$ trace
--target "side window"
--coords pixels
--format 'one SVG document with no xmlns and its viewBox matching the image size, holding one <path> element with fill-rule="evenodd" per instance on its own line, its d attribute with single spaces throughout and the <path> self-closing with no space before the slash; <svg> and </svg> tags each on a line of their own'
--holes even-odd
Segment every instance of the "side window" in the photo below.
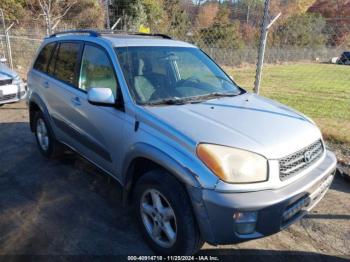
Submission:
<svg viewBox="0 0 350 262">
<path fill-rule="evenodd" d="M 72 85 L 76 85 L 76 75 L 78 63 L 79 54 L 81 46 L 81 44 L 79 43 L 74 43 L 64 42 L 60 44 L 56 60 L 55 71 L 54 76 L 55 74 L 55 77 L 63 81 Z"/>
<path fill-rule="evenodd" d="M 112 90 L 114 96 L 116 96 L 117 82 L 113 69 L 113 67 L 106 53 L 102 49 L 89 45 L 85 45 L 81 65 L 81 69 L 79 83 L 79 88 L 83 90 L 87 91 L 91 88 L 108 88 Z"/>
<path fill-rule="evenodd" d="M 47 73 L 50 75 L 54 75 L 55 66 L 57 57 L 57 54 L 59 49 L 59 45 L 57 44 L 54 49 L 49 63 L 47 69 Z"/>
<path fill-rule="evenodd" d="M 47 68 L 51 55 L 52 52 L 56 44 L 57 43 L 51 43 L 42 48 L 42 49 L 37 58 L 37 59 L 34 64 L 34 69 L 35 69 L 42 72 L 46 72 Z"/>
</svg>

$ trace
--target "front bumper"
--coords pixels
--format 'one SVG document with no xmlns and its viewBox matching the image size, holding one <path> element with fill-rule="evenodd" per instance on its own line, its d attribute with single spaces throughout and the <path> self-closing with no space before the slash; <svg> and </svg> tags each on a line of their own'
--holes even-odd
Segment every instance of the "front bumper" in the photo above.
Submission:
<svg viewBox="0 0 350 262">
<path fill-rule="evenodd" d="M 27 91 L 26 88 L 26 84 L 24 83 L 19 83 L 21 84 L 16 84 L 6 85 L 0 86 L 0 104 L 4 104 L 17 102 L 26 98 Z"/>
<path fill-rule="evenodd" d="M 201 219 L 207 216 L 207 223 L 199 222 L 200 227 L 206 241 L 212 244 L 226 244 L 237 243 L 270 235 L 276 233 L 292 224 L 301 218 L 317 204 L 323 197 L 330 186 L 333 179 L 336 167 L 336 157 L 332 152 L 327 151 L 326 156 L 322 162 L 310 172 L 298 180 L 280 189 L 243 193 L 228 193 L 218 192 L 214 190 L 202 190 L 202 199 L 203 201 Z M 243 235 L 237 234 L 236 225 L 233 216 L 236 211 L 242 212 L 253 211 L 258 211 L 255 233 Z M 195 208 L 198 217 L 199 207 Z M 206 212 L 205 216 L 202 212 Z"/>
</svg>

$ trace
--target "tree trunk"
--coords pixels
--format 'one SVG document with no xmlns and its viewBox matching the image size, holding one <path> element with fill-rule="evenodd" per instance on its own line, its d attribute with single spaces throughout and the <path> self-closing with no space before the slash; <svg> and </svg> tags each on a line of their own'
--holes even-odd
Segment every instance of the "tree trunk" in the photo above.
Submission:
<svg viewBox="0 0 350 262">
<path fill-rule="evenodd" d="M 250 15 L 250 5 L 249 3 L 247 7 L 246 21 L 247 25 L 249 23 Z"/>
</svg>

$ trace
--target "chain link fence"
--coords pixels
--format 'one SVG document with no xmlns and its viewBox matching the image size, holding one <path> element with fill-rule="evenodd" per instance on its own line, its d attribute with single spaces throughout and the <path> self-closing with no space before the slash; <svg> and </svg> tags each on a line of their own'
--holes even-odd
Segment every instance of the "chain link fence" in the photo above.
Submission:
<svg viewBox="0 0 350 262">
<path fill-rule="evenodd" d="M 350 144 L 350 66 L 345 66 L 350 64 L 350 17 L 345 17 L 328 19 L 311 13 L 286 17 L 282 16 L 272 27 L 269 31 L 267 43 L 261 88 L 262 94 L 291 106 L 312 117 L 323 130 L 326 137 L 335 141 Z M 195 22 L 185 27 L 172 26 L 161 30 L 156 26 L 149 28 L 152 33 L 166 33 L 174 38 L 192 43 L 200 47 L 229 73 L 239 85 L 249 90 L 253 90 L 257 61 L 260 31 L 263 9 L 250 10 L 249 18 L 240 18 L 208 23 L 207 26 L 200 26 Z M 24 79 L 42 39 L 46 36 L 46 30 L 41 23 L 34 23 L 24 26 L 16 24 L 8 33 L 14 68 Z M 121 17 L 111 17 L 111 26 L 117 22 L 116 30 L 136 31 L 137 27 L 133 26 L 131 17 L 125 18 L 122 13 Z M 0 25 L 0 56 L 9 57 L 5 34 Z M 61 25 L 54 30 L 59 31 L 76 28 L 77 21 L 66 21 Z M 276 12 L 272 10 L 270 14 L 272 18 Z M 6 21 L 6 25 L 10 25 L 13 21 Z"/>
</svg>

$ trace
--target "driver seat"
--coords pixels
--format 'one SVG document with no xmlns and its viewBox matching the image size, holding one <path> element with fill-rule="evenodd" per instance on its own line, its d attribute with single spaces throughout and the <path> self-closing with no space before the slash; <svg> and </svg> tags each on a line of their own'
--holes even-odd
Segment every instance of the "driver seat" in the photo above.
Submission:
<svg viewBox="0 0 350 262">
<path fill-rule="evenodd" d="M 134 78 L 134 87 L 137 94 L 142 102 L 146 102 L 149 101 L 152 95 L 155 91 L 155 88 L 153 84 L 145 77 L 143 73 L 145 64 L 143 60 L 139 58 L 138 65 L 138 71 Z"/>
</svg>

